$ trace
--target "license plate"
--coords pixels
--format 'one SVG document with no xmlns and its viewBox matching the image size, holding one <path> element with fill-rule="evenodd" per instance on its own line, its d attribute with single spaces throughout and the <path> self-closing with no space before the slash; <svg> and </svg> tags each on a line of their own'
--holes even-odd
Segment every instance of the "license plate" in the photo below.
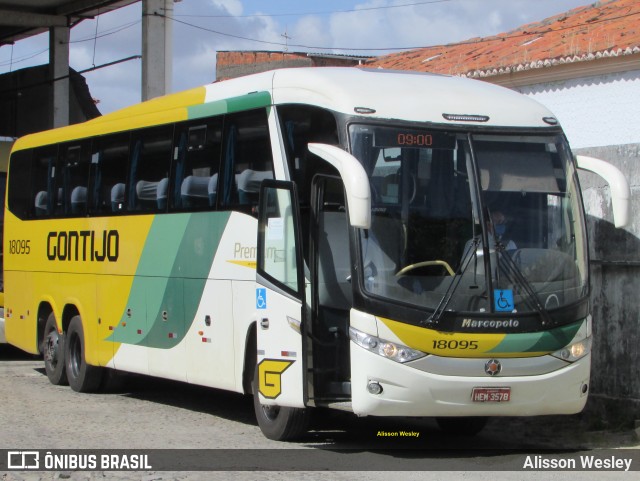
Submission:
<svg viewBox="0 0 640 481">
<path fill-rule="evenodd" d="M 485 388 L 487 387 L 475 387 L 472 391 L 472 402 L 509 402 L 511 398 L 511 388 L 509 387 Z"/>
</svg>

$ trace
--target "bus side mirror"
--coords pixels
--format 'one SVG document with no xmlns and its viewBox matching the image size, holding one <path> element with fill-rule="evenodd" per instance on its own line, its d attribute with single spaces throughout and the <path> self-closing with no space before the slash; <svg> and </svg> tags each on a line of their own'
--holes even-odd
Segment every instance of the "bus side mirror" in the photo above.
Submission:
<svg viewBox="0 0 640 481">
<path fill-rule="evenodd" d="M 349 217 L 350 226 L 367 229 L 370 228 L 371 218 L 371 195 L 368 175 L 359 161 L 354 157 L 340 148 L 331 145 L 315 143 L 308 144 L 309 151 L 323 159 L 332 165 L 337 169 L 345 187 Z"/>
<path fill-rule="evenodd" d="M 614 166 L 602 160 L 586 156 L 576 155 L 576 162 L 579 169 L 590 171 L 601 177 L 610 185 L 614 223 L 617 228 L 624 227 L 629 224 L 630 218 L 630 198 L 631 194 L 629 185 L 627 180 L 623 173 Z"/>
</svg>

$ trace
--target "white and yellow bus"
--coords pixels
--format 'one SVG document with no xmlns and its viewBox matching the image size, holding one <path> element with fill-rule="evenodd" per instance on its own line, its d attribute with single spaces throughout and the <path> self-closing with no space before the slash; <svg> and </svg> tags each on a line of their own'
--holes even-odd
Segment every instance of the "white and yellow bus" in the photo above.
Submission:
<svg viewBox="0 0 640 481">
<path fill-rule="evenodd" d="M 575 413 L 582 410 L 589 391 L 591 326 L 585 221 L 574 160 L 558 122 L 547 109 L 527 97 L 485 83 L 444 76 L 351 68 L 303 68 L 273 71 L 222 82 L 146 102 L 82 124 L 31 135 L 16 141 L 10 160 L 5 227 L 6 336 L 10 343 L 32 353 L 43 353 L 49 381 L 83 392 L 98 390 L 106 368 L 172 379 L 254 395 L 256 416 L 263 433 L 271 439 L 292 439 L 305 431 L 309 411 L 316 406 L 343 409 L 361 416 L 434 416 L 444 429 L 478 431 L 488 417 Z M 623 182 L 614 207 L 625 215 Z M 585 166 L 600 172 L 606 164 L 585 158 Z"/>
</svg>

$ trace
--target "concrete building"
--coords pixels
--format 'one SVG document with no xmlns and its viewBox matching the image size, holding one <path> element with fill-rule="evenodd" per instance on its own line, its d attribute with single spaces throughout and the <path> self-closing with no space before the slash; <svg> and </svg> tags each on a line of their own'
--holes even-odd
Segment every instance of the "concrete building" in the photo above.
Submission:
<svg viewBox="0 0 640 481">
<path fill-rule="evenodd" d="M 640 4 L 637 0 L 608 0 L 589 5 L 492 37 L 471 39 L 464 42 L 398 53 L 374 59 L 367 66 L 432 72 L 470 77 L 506 86 L 532 97 L 549 107 L 558 117 L 575 152 L 601 158 L 614 164 L 626 174 L 632 189 L 631 209 L 633 220 L 625 229 L 617 230 L 613 226 L 609 191 L 596 175 L 580 173 L 590 232 L 591 293 L 595 340 L 593 353 L 591 399 L 588 410 L 609 423 L 616 423 L 616 415 L 640 419 L 640 305 L 638 298 L 640 287 Z"/>
<path fill-rule="evenodd" d="M 0 76 L 0 136 L 16 138 L 28 134 L 52 128 L 53 124 L 53 105 L 50 100 L 53 95 L 53 86 L 49 79 L 49 65 L 43 65 L 14 71 Z M 68 107 L 70 124 L 78 123 L 97 117 L 100 113 L 90 93 L 89 89 L 83 76 L 70 69 Z"/>
</svg>

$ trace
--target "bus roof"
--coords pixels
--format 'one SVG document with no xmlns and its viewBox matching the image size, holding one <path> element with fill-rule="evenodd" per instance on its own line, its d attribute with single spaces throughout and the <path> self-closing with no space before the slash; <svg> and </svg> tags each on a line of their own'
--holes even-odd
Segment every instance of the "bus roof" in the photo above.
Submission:
<svg viewBox="0 0 640 481">
<path fill-rule="evenodd" d="M 290 103 L 313 103 L 345 114 L 356 114 L 355 107 L 375 110 L 369 117 L 450 124 L 478 124 L 477 121 L 444 119 L 443 114 L 489 117 L 482 125 L 509 127 L 550 127 L 542 118 L 554 117 L 550 111 L 535 100 L 506 88 L 481 81 L 457 77 L 425 73 L 376 69 L 327 67 L 278 70 L 273 73 L 273 96 L 275 104 Z"/>
<path fill-rule="evenodd" d="M 476 125 L 510 127 L 550 127 L 542 118 L 554 117 L 550 111 L 534 100 L 516 92 L 478 80 L 424 73 L 350 67 L 311 67 L 274 70 L 219 82 L 143 102 L 83 123 L 27 136 L 17 141 L 15 150 L 112 132 L 122 131 L 259 106 L 299 103 L 321 106 L 342 113 L 380 119 L 391 119 L 457 125 Z M 453 115 L 448 120 L 443 114 Z"/>
</svg>

